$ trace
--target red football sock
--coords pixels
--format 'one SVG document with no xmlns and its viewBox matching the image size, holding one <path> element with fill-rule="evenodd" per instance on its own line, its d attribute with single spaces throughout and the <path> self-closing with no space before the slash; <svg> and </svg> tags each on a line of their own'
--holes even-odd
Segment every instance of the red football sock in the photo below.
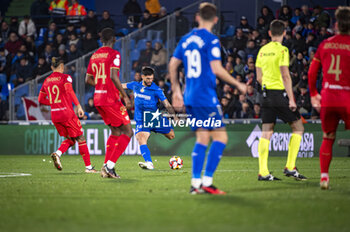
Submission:
<svg viewBox="0 0 350 232">
<path fill-rule="evenodd" d="M 90 156 L 89 151 L 87 146 L 86 141 L 81 142 L 77 143 L 79 144 L 79 151 L 84 161 L 85 165 L 86 166 L 90 166 L 91 164 L 90 160 Z"/>
<path fill-rule="evenodd" d="M 323 138 L 322 144 L 320 150 L 320 165 L 321 173 L 328 173 L 330 164 L 332 159 L 332 148 L 334 141 L 334 139 Z"/>
<path fill-rule="evenodd" d="M 122 155 L 129 143 L 131 138 L 124 134 L 123 134 L 121 135 L 120 135 L 117 141 L 116 146 L 114 150 L 112 155 L 109 160 L 113 162 L 114 163 L 116 163 L 120 156 Z"/>
<path fill-rule="evenodd" d="M 75 144 L 75 142 L 71 141 L 73 140 L 68 139 L 64 140 L 61 144 L 61 146 L 57 149 L 62 152 L 62 154 L 66 152 L 69 148 Z"/>
<path fill-rule="evenodd" d="M 120 136 L 110 135 L 107 141 L 107 147 L 106 151 L 104 164 L 106 164 L 109 159 L 111 158 L 111 154 L 113 154 L 115 146 L 115 144 L 116 144 L 119 137 Z"/>
</svg>

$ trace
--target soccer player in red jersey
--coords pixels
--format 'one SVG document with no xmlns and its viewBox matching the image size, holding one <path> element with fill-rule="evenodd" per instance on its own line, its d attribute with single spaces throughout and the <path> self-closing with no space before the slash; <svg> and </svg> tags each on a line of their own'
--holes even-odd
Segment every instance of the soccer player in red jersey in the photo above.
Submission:
<svg viewBox="0 0 350 232">
<path fill-rule="evenodd" d="M 112 133 L 108 138 L 104 165 L 101 170 L 101 177 L 121 178 L 115 172 L 115 164 L 126 148 L 133 134 L 127 110 L 131 108 L 130 100 L 125 92 L 119 79 L 119 72 L 121 60 L 120 53 L 112 48 L 116 40 L 114 31 L 110 28 L 102 29 L 101 35 L 101 39 L 103 46 L 96 51 L 92 56 L 87 70 L 86 83 L 95 86 L 94 100 L 94 104 L 102 117 L 106 125 L 108 125 Z M 120 93 L 126 106 L 126 108 L 122 103 L 119 95 Z"/>
<path fill-rule="evenodd" d="M 52 67 L 53 72 L 50 76 L 46 78 L 40 91 L 38 100 L 42 105 L 51 105 L 51 118 L 60 136 L 66 137 L 57 151 L 51 154 L 55 166 L 58 170 L 62 170 L 62 165 L 60 159 L 61 155 L 69 149 L 77 141 L 79 145 L 79 151 L 82 156 L 86 167 L 85 172 L 88 173 L 96 173 L 97 171 L 91 165 L 89 151 L 83 134 L 83 130 L 80 121 L 74 112 L 72 105 L 72 101 L 77 106 L 79 118 L 83 116 L 84 112 L 74 92 L 72 85 L 72 79 L 68 74 L 63 74 L 64 70 L 64 64 L 62 59 L 54 57 L 52 59 Z"/>
<path fill-rule="evenodd" d="M 335 15 L 337 21 L 335 25 L 339 32 L 339 34 L 324 40 L 319 46 L 312 62 L 308 73 L 309 79 L 309 85 L 312 105 L 320 112 L 320 117 L 322 122 L 323 138 L 322 144 L 320 150 L 320 160 L 321 176 L 320 185 L 321 189 L 329 189 L 329 177 L 328 173 L 330 164 L 332 157 L 332 147 L 335 140 L 338 123 L 342 119 L 345 123 L 345 129 L 350 130 L 350 65 L 350 7 L 340 6 L 336 11 Z M 321 95 L 318 93 L 316 88 L 317 74 L 322 65 L 323 79 Z"/>
</svg>

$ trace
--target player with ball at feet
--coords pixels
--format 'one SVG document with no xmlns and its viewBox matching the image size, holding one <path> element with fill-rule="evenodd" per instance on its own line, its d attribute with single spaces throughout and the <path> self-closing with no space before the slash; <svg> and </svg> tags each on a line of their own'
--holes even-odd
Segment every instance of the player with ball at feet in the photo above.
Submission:
<svg viewBox="0 0 350 232">
<path fill-rule="evenodd" d="M 173 95 L 173 105 L 175 109 L 180 110 L 185 105 L 187 115 L 196 122 L 191 126 L 196 135 L 196 142 L 192 152 L 192 176 L 190 194 L 206 193 L 223 195 L 225 192 L 220 190 L 213 185 L 213 175 L 219 163 L 228 138 L 222 119 L 222 110 L 216 92 L 216 77 L 227 83 L 237 87 L 240 92 L 246 93 L 246 85 L 239 82 L 230 75 L 223 67 L 221 61 L 220 45 L 218 37 L 211 33 L 212 28 L 218 21 L 216 14 L 216 6 L 210 3 L 202 3 L 199 7 L 199 12 L 196 17 L 200 27 L 194 29 L 180 40 L 170 61 L 169 70 Z M 183 98 L 177 75 L 177 70 L 182 61 L 183 62 L 186 76 L 186 88 Z M 209 150 L 207 162 L 203 178 L 201 180 L 201 174 L 204 163 L 206 151 L 211 138 L 213 141 Z M 214 121 L 214 124 L 205 125 L 203 122 L 209 120 Z"/>
</svg>

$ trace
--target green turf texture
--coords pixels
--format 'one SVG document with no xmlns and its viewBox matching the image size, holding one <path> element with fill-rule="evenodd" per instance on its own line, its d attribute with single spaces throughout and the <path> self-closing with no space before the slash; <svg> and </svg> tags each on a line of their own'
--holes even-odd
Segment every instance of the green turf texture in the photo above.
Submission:
<svg viewBox="0 0 350 232">
<path fill-rule="evenodd" d="M 123 179 L 103 179 L 97 174 L 85 174 L 82 159 L 78 156 L 64 156 L 62 160 L 63 171 L 59 172 L 54 167 L 49 156 L 0 156 L 0 173 L 31 173 L 33 176 L 0 178 L 0 231 L 145 231 L 269 231 L 323 231 L 349 231 L 350 221 L 350 158 L 333 158 L 331 173 L 331 190 L 323 191 L 319 189 L 319 164 L 317 158 L 307 159 L 299 159 L 297 163 L 301 173 L 309 177 L 309 181 L 301 182 L 281 175 L 285 162 L 285 157 L 271 157 L 269 161 L 270 171 L 283 180 L 279 182 L 257 182 L 257 159 L 246 157 L 223 157 L 215 177 L 214 183 L 229 194 L 223 196 L 201 195 L 190 195 L 191 161 L 190 157 L 184 157 L 184 167 L 180 170 L 170 170 L 168 163 L 170 157 L 154 156 L 156 171 L 141 170 L 137 165 L 137 161 L 142 161 L 140 157 L 122 156 L 118 162 L 117 171 Z M 99 170 L 104 159 L 100 156 L 93 156 L 92 161 Z"/>
</svg>

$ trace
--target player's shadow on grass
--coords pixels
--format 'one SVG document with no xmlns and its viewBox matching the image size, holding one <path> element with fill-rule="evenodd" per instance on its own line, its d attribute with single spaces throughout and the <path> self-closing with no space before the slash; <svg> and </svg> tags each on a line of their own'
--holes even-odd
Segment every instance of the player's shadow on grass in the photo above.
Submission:
<svg viewBox="0 0 350 232">
<path fill-rule="evenodd" d="M 117 179 L 105 178 L 103 182 L 106 183 L 116 184 L 121 183 L 126 184 L 130 184 L 135 183 L 140 181 L 136 179 L 133 179 L 123 178 Z"/>
</svg>

